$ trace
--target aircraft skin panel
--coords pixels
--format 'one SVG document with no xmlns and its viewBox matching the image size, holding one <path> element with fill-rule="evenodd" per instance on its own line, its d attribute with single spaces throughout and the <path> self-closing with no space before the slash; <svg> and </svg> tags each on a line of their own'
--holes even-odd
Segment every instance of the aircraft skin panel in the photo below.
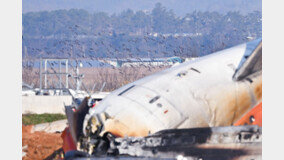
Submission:
<svg viewBox="0 0 284 160">
<path fill-rule="evenodd" d="M 110 117 L 105 123 L 105 131 L 108 131 L 117 136 L 123 137 L 126 136 L 137 136 L 148 135 L 150 131 L 155 129 L 156 128 L 162 128 L 160 127 L 164 125 L 158 122 L 160 121 L 153 116 L 148 115 L 152 115 L 146 111 L 147 110 L 134 102 L 131 102 L 131 100 L 127 100 L 129 101 L 129 105 L 131 105 L 127 111 L 123 110 L 117 114 Z M 150 125 L 148 121 L 156 121 L 156 123 L 152 125 Z"/>
<path fill-rule="evenodd" d="M 183 117 L 182 112 L 179 112 L 178 108 L 175 107 L 171 104 L 163 97 L 157 93 L 146 88 L 139 86 L 135 86 L 137 87 L 133 88 L 132 92 L 126 93 L 126 95 L 122 95 L 132 100 L 138 102 L 136 103 L 142 106 L 140 107 L 146 108 L 149 112 L 155 116 L 163 123 L 165 128 L 171 128 L 177 125 L 179 121 L 181 121 Z M 168 121 L 168 119 L 173 119 L 174 118 L 177 120 L 173 121 Z M 128 94 L 131 93 L 135 92 L 140 94 Z"/>
<path fill-rule="evenodd" d="M 262 76 L 258 75 L 250 78 L 249 80 L 235 81 L 233 79 L 236 69 L 245 53 L 247 45 L 243 44 L 216 53 L 187 62 L 131 83 L 113 92 L 109 95 L 97 106 L 88 113 L 95 116 L 96 114 L 107 113 L 112 118 L 105 120 L 105 130 L 120 136 L 146 136 L 151 133 L 164 129 L 179 128 L 186 128 L 224 126 L 231 125 L 256 104 L 261 101 L 262 95 Z"/>
<path fill-rule="evenodd" d="M 114 132 L 115 135 L 124 136 L 141 136 L 146 134 L 147 135 L 152 131 L 158 131 L 157 129 L 161 128 L 165 128 L 165 124 L 158 119 L 150 110 L 144 107 L 136 101 L 130 99 L 122 96 L 117 96 L 112 98 L 113 103 L 109 104 L 105 111 L 105 113 L 107 113 L 109 117 L 105 122 L 105 131 L 110 131 Z M 116 105 L 113 105 L 117 103 L 119 103 L 121 107 L 117 107 Z M 133 128 L 132 127 L 136 128 L 136 132 L 134 134 Z M 156 123 L 151 123 L 154 122 Z"/>
<path fill-rule="evenodd" d="M 185 67 L 189 68 L 196 66 L 196 63 L 200 63 L 199 67 L 206 67 L 208 64 L 208 62 L 201 62 L 205 59 L 209 59 L 209 61 L 217 62 L 215 64 L 221 63 L 219 62 L 222 61 L 228 61 L 231 59 L 236 59 L 234 63 L 229 63 L 227 64 L 237 66 L 244 53 L 246 45 L 242 44 L 230 49 L 228 49 L 211 54 L 207 56 L 196 59 L 192 61 L 185 62 L 179 65 L 162 71 L 145 77 L 132 83 L 126 85 L 114 91 L 103 99 L 100 105 L 97 106 L 96 109 L 91 109 L 89 113 L 92 114 L 90 115 L 97 114 L 103 112 L 107 108 L 107 106 L 102 104 L 114 97 L 128 88 L 134 85 L 138 85 L 142 86 L 142 84 L 146 83 L 149 81 L 154 81 L 158 79 L 164 79 L 166 78 L 170 76 L 164 76 L 162 75 L 172 74 L 174 78 L 174 76 L 184 70 Z M 169 83 L 165 83 L 165 85 L 158 83 L 160 85 L 155 85 L 155 87 L 160 88 L 158 87 L 162 88 Z M 230 72 L 230 67 L 222 66 L 225 67 L 226 72 Z M 207 73 L 214 75 L 214 78 L 220 78 L 220 76 L 215 76 L 213 72 L 211 74 L 209 70 Z M 227 80 L 231 80 L 231 77 L 227 77 Z M 216 73 L 216 69 L 212 69 L 215 71 Z M 201 85 L 197 87 L 201 87 L 203 85 Z M 218 56 L 218 58 L 216 57 L 214 56 Z M 170 80 L 172 79 L 168 79 L 166 80 Z M 201 83 L 203 82 L 198 82 Z"/>
</svg>

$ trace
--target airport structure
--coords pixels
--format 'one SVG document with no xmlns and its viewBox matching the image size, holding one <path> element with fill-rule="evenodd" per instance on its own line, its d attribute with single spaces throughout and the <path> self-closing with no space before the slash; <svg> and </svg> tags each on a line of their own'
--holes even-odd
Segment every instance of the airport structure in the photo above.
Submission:
<svg viewBox="0 0 284 160">
<path fill-rule="evenodd" d="M 82 67 L 81 63 L 76 61 L 76 66 L 73 66 L 69 61 L 69 59 L 53 59 L 43 58 L 40 59 L 39 72 L 39 88 L 34 88 L 34 85 L 30 85 L 24 82 L 22 84 L 22 110 L 23 114 L 32 113 L 40 114 L 47 113 L 58 113 L 65 114 L 65 109 L 64 111 L 65 106 L 76 106 L 85 96 L 90 96 L 96 99 L 100 100 L 108 94 L 107 92 L 102 92 L 105 85 L 105 82 L 99 91 L 91 94 L 81 89 L 83 79 L 85 74 L 79 74 L 79 68 Z M 50 82 L 55 82 L 55 86 L 50 84 Z M 70 83 L 70 80 L 74 85 Z"/>
<path fill-rule="evenodd" d="M 118 67 L 129 67 L 146 66 L 157 66 L 164 65 L 166 66 L 184 62 L 184 61 L 182 58 L 178 57 L 171 57 L 167 58 L 138 58 L 120 59 L 108 59 L 98 60 L 100 61 L 105 63 L 105 62 L 111 65 L 111 66 Z"/>
</svg>

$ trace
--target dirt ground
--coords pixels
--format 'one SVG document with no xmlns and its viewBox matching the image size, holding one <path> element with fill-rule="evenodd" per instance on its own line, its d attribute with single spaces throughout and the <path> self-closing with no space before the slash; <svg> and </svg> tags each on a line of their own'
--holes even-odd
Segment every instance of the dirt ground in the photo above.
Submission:
<svg viewBox="0 0 284 160">
<path fill-rule="evenodd" d="M 61 148 L 63 142 L 61 138 L 61 133 L 53 133 L 37 132 L 31 133 L 31 129 L 32 127 L 31 125 L 25 126 L 23 124 L 22 131 L 22 147 L 27 146 L 27 148 L 22 150 L 27 154 L 21 159 L 26 160 L 40 160 L 45 159 L 51 155 L 57 150 Z M 60 159 L 60 158 L 59 154 L 55 159 Z"/>
</svg>

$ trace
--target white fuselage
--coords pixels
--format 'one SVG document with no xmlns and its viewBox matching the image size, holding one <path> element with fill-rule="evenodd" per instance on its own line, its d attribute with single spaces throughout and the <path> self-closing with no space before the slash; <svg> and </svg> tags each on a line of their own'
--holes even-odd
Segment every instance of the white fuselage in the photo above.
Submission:
<svg viewBox="0 0 284 160">
<path fill-rule="evenodd" d="M 241 45 L 199 58 L 193 61 L 185 62 L 175 67 L 170 68 L 163 71 L 144 78 L 124 86 L 114 91 L 109 95 L 97 106 L 88 113 L 92 115 L 106 113 L 110 118 L 104 121 L 105 131 L 108 131 L 118 136 L 145 136 L 151 133 L 164 129 L 224 126 L 231 125 L 256 104 L 261 101 L 262 95 L 262 78 L 261 74 L 253 77 L 251 82 L 245 80 L 241 81 L 234 81 L 232 78 L 244 54 L 246 48 L 246 44 Z"/>
</svg>

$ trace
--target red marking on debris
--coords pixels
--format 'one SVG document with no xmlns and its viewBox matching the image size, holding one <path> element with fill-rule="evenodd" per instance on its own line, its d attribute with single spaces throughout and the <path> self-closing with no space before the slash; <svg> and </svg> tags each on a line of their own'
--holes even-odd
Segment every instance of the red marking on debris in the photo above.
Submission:
<svg viewBox="0 0 284 160">
<path fill-rule="evenodd" d="M 246 125 L 246 124 L 249 125 L 257 125 L 261 127 L 262 127 L 262 102 L 261 102 L 252 109 L 246 114 L 238 121 L 234 124 L 235 126 Z M 255 121 L 251 121 L 250 118 L 253 118 L 254 120 Z"/>
<path fill-rule="evenodd" d="M 65 153 L 69 151 L 72 151 L 77 149 L 75 143 L 72 138 L 71 134 L 69 130 L 69 127 L 66 127 L 64 131 L 62 132 L 61 137 L 63 141 L 63 149 Z"/>
<path fill-rule="evenodd" d="M 169 111 L 167 110 L 165 110 L 164 113 L 165 114 Z"/>
</svg>

